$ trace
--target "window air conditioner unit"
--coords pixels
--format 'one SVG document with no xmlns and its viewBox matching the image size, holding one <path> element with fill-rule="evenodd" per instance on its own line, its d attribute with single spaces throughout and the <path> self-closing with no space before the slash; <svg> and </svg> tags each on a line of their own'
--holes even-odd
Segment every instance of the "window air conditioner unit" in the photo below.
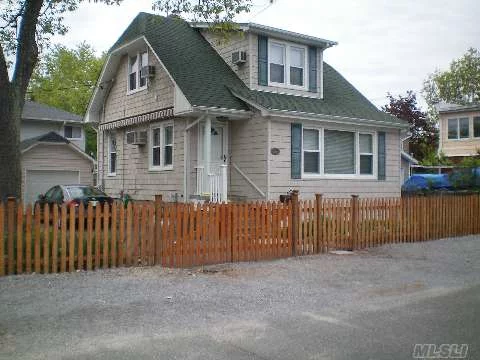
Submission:
<svg viewBox="0 0 480 360">
<path fill-rule="evenodd" d="M 245 64 L 247 60 L 247 55 L 246 51 L 236 51 L 232 53 L 232 60 L 233 64 L 240 65 L 238 66 Z"/>
<path fill-rule="evenodd" d="M 140 76 L 143 78 L 153 78 L 155 74 L 155 66 L 150 65 L 148 66 L 143 66 L 140 70 Z"/>
<path fill-rule="evenodd" d="M 147 132 L 145 131 L 130 131 L 132 132 L 127 132 L 126 136 L 127 140 L 127 144 L 134 145 L 145 145 L 147 142 Z"/>
</svg>

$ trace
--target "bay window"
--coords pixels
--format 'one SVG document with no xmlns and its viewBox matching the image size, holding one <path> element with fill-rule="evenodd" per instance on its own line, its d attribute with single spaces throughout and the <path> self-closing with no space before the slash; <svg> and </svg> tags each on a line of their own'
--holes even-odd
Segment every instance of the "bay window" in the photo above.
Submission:
<svg viewBox="0 0 480 360">
<path fill-rule="evenodd" d="M 167 123 L 156 125 L 151 128 L 151 134 L 150 139 L 151 143 L 150 148 L 150 170 L 168 170 L 173 168 L 173 124 L 170 122 Z"/>
</svg>

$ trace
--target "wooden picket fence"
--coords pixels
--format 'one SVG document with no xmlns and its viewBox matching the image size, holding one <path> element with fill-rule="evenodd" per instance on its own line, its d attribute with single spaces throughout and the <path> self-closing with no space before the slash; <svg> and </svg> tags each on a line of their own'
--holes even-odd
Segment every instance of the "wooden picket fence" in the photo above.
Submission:
<svg viewBox="0 0 480 360">
<path fill-rule="evenodd" d="M 127 207 L 117 202 L 111 206 L 83 207 L 25 207 L 13 199 L 0 206 L 0 275 L 30 273 L 51 273 L 128 266 L 161 265 L 169 267 L 187 267 L 228 262 L 253 261 L 322 253 L 334 250 L 357 250 L 392 243 L 421 241 L 480 233 L 480 196 L 475 194 L 396 198 L 360 199 L 355 196 L 350 199 L 324 199 L 318 194 L 314 200 L 300 200 L 296 192 L 288 203 L 262 202 L 235 204 L 182 204 L 162 202 L 160 196 L 153 202 L 129 203 Z"/>
</svg>

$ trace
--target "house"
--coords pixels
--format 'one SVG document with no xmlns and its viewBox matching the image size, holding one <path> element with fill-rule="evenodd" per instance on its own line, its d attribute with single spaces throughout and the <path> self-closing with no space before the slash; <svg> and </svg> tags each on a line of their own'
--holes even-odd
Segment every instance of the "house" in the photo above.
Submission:
<svg viewBox="0 0 480 360">
<path fill-rule="evenodd" d="M 413 165 L 418 165 L 419 161 L 413 157 L 413 156 L 410 152 L 410 142 L 411 134 L 407 132 L 407 136 L 401 139 L 401 151 L 400 155 L 401 159 L 401 164 L 400 181 L 402 186 L 406 180 L 410 177 L 412 172 L 411 170 Z"/>
<path fill-rule="evenodd" d="M 462 105 L 441 103 L 436 106 L 439 116 L 439 152 L 443 153 L 448 158 L 456 163 L 460 162 L 463 158 L 478 155 L 480 150 L 480 104 L 473 104 Z"/>
<path fill-rule="evenodd" d="M 58 109 L 31 101 L 26 101 L 23 109 L 20 136 L 21 163 L 22 169 L 22 197 L 26 204 L 34 203 L 38 196 L 54 185 L 63 184 L 93 184 L 94 159 L 85 153 L 85 135 L 83 125 L 83 117 Z"/>
<path fill-rule="evenodd" d="M 242 24 L 226 38 L 209 29 L 205 23 L 190 24 L 180 19 L 140 13 L 112 47 L 89 105 L 85 120 L 98 126 L 98 183 L 110 194 L 128 193 L 135 199 L 153 199 L 155 194 L 162 194 L 167 201 L 186 201 L 208 197 L 212 201 L 277 199 L 291 189 L 300 189 L 301 196 L 310 197 L 315 193 L 344 197 L 354 194 L 365 196 L 400 196 L 400 140 L 408 128 L 405 122 L 380 111 L 373 105 L 332 67 L 322 60 L 324 51 L 337 43 L 332 41 L 255 24 Z"/>
</svg>

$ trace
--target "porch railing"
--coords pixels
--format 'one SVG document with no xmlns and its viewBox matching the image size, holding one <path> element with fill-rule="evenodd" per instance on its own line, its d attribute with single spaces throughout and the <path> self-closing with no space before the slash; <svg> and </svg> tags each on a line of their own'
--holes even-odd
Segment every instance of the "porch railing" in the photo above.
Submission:
<svg viewBox="0 0 480 360">
<path fill-rule="evenodd" d="M 228 194 L 228 190 L 227 173 L 228 165 L 219 165 L 221 166 L 214 167 L 210 169 L 210 173 L 208 175 L 208 181 L 209 182 L 205 183 L 205 170 L 204 166 L 196 166 L 196 195 L 205 195 L 209 196 L 210 202 L 214 202 L 218 203 L 223 202 L 227 202 Z"/>
<path fill-rule="evenodd" d="M 204 192 L 204 175 L 205 171 L 204 166 L 197 166 L 196 168 L 195 166 L 196 172 L 196 186 L 195 195 L 202 195 Z"/>
</svg>

